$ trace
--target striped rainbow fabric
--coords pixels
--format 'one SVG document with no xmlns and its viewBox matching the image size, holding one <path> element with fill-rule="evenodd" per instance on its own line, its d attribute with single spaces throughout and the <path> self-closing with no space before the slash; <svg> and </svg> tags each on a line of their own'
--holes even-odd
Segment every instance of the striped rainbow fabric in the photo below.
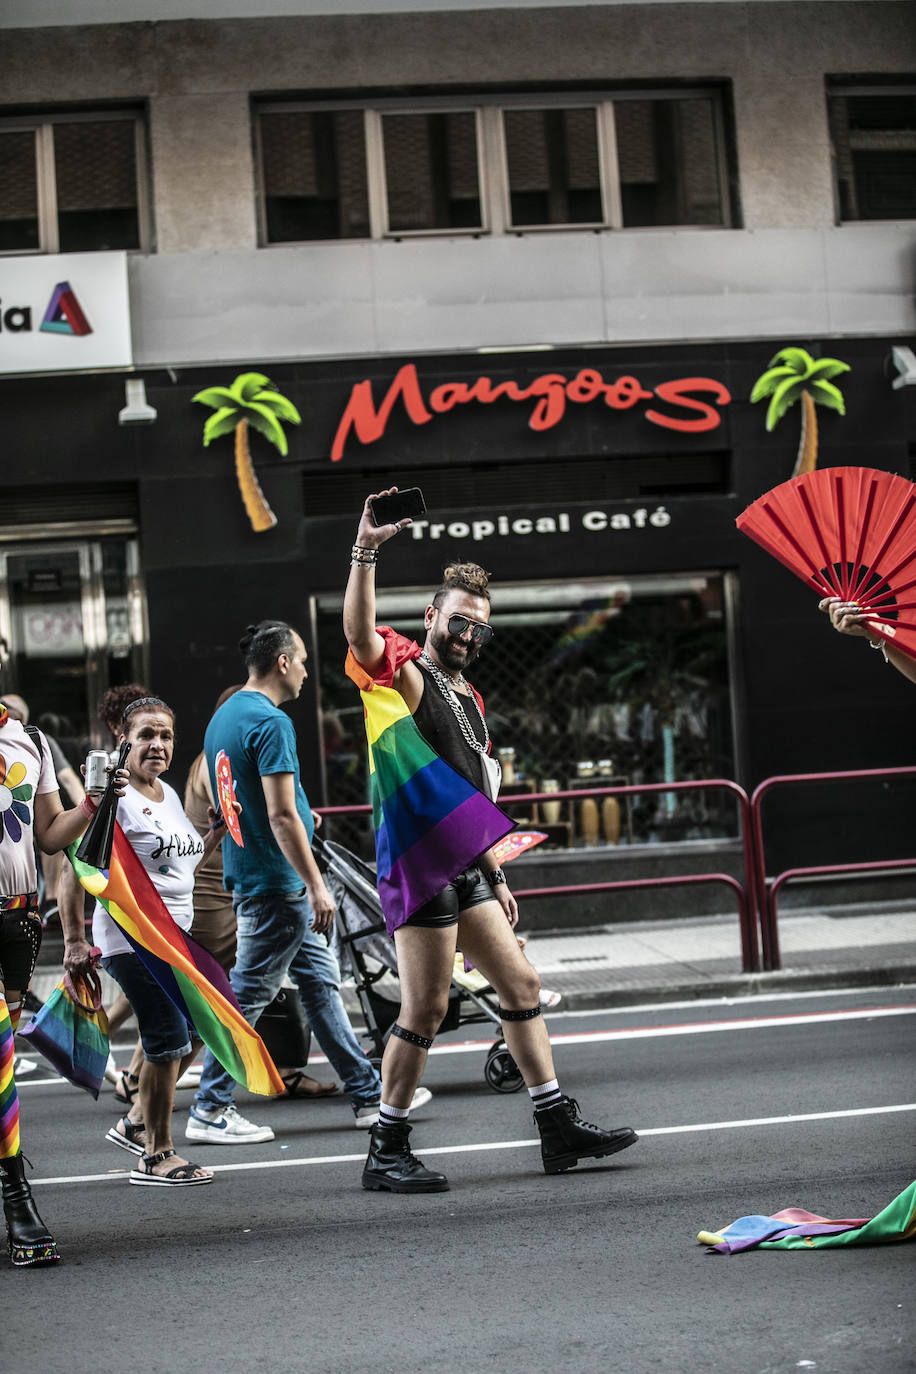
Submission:
<svg viewBox="0 0 916 1374">
<path fill-rule="evenodd" d="M 906 1188 L 874 1218 L 829 1219 L 798 1208 L 788 1208 L 770 1216 L 752 1215 L 740 1218 L 718 1232 L 699 1232 L 697 1240 L 719 1253 L 734 1254 L 753 1248 L 766 1249 L 815 1249 L 841 1246 L 877 1244 L 916 1240 L 916 1180 Z"/>
<path fill-rule="evenodd" d="M 347 672 L 361 690 L 369 749 L 370 779 L 377 862 L 376 880 L 388 931 L 392 933 L 420 907 L 434 897 L 477 858 L 515 827 L 511 818 L 440 757 L 424 739 L 400 693 L 369 676 L 350 653 L 347 660 Z"/>
<path fill-rule="evenodd" d="M 189 937 L 176 923 L 120 828 L 116 824 L 110 869 L 101 870 L 76 859 L 76 843 L 67 852 L 81 885 L 102 904 L 128 940 L 141 961 L 186 1018 L 196 1027 L 198 1034 L 226 1071 L 251 1092 L 267 1095 L 281 1095 L 286 1089 L 260 1037 L 244 1018 L 225 973 L 210 954 Z"/>
</svg>

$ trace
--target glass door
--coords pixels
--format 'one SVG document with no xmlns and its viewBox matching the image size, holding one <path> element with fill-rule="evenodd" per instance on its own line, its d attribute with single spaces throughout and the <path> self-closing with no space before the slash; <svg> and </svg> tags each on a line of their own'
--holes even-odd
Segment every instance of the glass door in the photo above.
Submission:
<svg viewBox="0 0 916 1374">
<path fill-rule="evenodd" d="M 65 749 L 71 740 L 77 756 L 88 742 L 108 744 L 95 714 L 99 698 L 108 686 L 145 678 L 147 658 L 146 613 L 135 540 L 116 536 L 70 542 L 13 544 L 0 548 L 0 655 L 3 665 L 0 690 L 19 693 L 28 704 L 31 720 L 39 724 L 48 714 L 60 719 L 48 727 Z"/>
</svg>

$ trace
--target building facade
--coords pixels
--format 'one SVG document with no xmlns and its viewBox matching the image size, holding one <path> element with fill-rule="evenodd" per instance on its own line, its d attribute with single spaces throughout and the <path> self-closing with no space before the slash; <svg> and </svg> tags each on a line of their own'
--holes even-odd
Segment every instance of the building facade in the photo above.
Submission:
<svg viewBox="0 0 916 1374">
<path fill-rule="evenodd" d="M 912 687 L 857 645 L 831 634 L 807 590 L 734 529 L 737 514 L 793 471 L 801 418 L 796 407 L 769 434 L 751 388 L 783 346 L 842 361 L 843 414 L 817 407 L 821 466 L 860 465 L 912 476 L 915 390 L 902 373 L 916 330 L 916 42 L 910 5 L 896 0 L 582 5 L 309 4 L 266 18 L 203 2 L 191 17 L 103 23 L 89 1 L 17 12 L 13 0 L 0 72 L 0 408 L 5 451 L 0 630 L 9 647 L 5 685 L 89 731 L 94 700 L 107 683 L 142 676 L 177 707 L 181 746 L 176 774 L 196 751 L 214 698 L 241 674 L 235 643 L 248 621 L 283 615 L 304 629 L 314 671 L 295 715 L 314 798 L 340 804 L 366 796 L 359 708 L 342 675 L 341 600 L 353 531 L 365 493 L 393 483 L 423 488 L 428 516 L 384 550 L 378 578 L 384 617 L 418 634 L 424 604 L 448 560 L 473 557 L 494 573 L 496 640 L 477 668 L 495 735 L 522 789 L 727 777 L 750 787 L 771 774 L 907 764 Z M 721 796 L 640 797 L 617 807 L 559 803 L 525 813 L 551 836 L 547 865 L 631 873 L 692 864 L 691 847 L 734 849 L 735 817 Z M 900 783 L 788 797 L 771 823 L 774 862 L 835 862 L 847 852 L 853 808 L 859 858 L 908 854 L 908 790 Z M 236 417 L 204 448 L 201 392 L 252 372 L 296 409 L 301 422 L 252 417 L 249 451 L 276 524 L 254 532 L 233 473 Z"/>
</svg>

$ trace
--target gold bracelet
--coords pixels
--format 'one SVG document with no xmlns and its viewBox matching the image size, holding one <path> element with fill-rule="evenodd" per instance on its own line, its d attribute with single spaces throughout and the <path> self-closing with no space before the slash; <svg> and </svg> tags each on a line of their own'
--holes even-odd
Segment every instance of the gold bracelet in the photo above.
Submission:
<svg viewBox="0 0 916 1374">
<path fill-rule="evenodd" d="M 354 544 L 351 550 L 351 564 L 358 565 L 374 566 L 378 562 L 379 554 L 378 548 L 367 547 Z"/>
</svg>

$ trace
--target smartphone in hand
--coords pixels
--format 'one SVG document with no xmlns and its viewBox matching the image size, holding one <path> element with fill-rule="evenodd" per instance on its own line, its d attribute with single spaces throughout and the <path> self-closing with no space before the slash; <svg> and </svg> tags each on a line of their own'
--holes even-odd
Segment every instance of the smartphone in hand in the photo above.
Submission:
<svg viewBox="0 0 916 1374">
<path fill-rule="evenodd" d="M 401 490 L 389 495 L 381 496 L 370 500 L 369 508 L 376 527 L 392 523 L 397 523 L 406 518 L 414 519 L 425 513 L 426 507 L 422 492 L 418 486 Z"/>
</svg>

